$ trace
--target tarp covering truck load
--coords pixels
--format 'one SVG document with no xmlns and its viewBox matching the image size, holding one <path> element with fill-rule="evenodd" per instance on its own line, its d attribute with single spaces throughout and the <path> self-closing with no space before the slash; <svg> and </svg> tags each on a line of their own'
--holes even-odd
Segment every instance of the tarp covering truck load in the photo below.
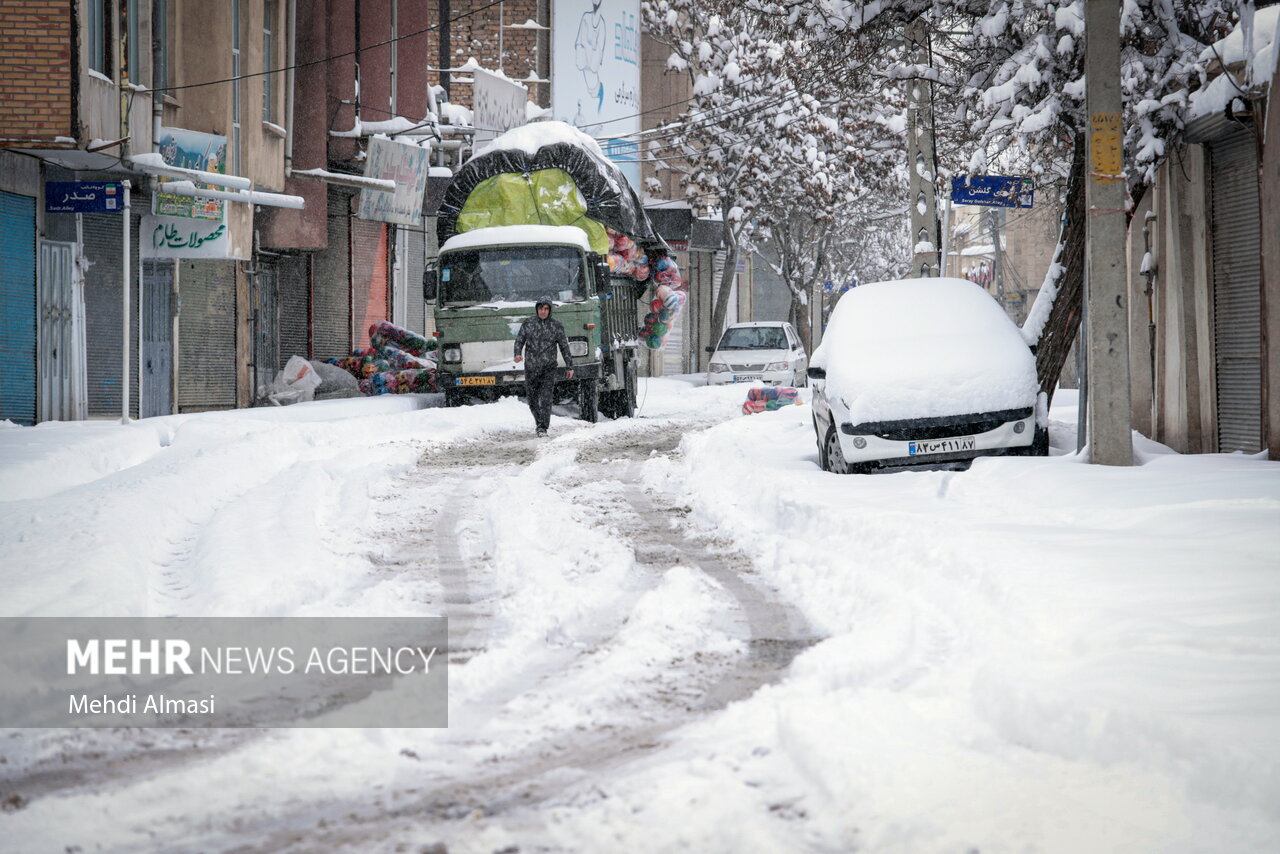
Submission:
<svg viewBox="0 0 1280 854">
<path fill-rule="evenodd" d="M 573 365 L 562 367 L 556 397 L 572 397 L 581 419 L 595 422 L 599 411 L 612 418 L 635 415 L 637 356 L 641 347 L 660 348 L 667 324 L 657 320 L 660 311 L 669 321 L 684 301 L 683 282 L 665 244 L 655 233 L 635 193 L 617 167 L 604 156 L 595 140 L 565 123 L 547 122 L 518 127 L 496 138 L 458 170 L 446 192 L 436 220 L 440 252 L 435 284 L 435 326 L 439 344 L 437 381 L 449 406 L 523 392 L 523 368 L 513 360 L 513 343 L 522 322 L 533 314 L 536 300 L 546 295 L 553 300 L 553 316 L 565 326 Z M 643 328 L 640 321 L 640 300 L 652 284 L 656 292 Z M 573 367 L 574 380 L 563 380 L 565 367 Z"/>
</svg>

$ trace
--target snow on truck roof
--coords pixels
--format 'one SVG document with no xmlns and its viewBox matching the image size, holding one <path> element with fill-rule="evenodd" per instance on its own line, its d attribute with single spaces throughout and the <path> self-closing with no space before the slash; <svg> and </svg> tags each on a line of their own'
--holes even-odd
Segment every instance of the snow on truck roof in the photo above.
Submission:
<svg viewBox="0 0 1280 854">
<path fill-rule="evenodd" d="M 586 232 L 575 226 L 523 225 L 510 225 L 481 228 L 455 235 L 447 240 L 440 248 L 441 253 L 453 250 L 498 245 L 527 245 L 534 244 L 569 245 L 579 248 L 586 254 L 591 251 Z"/>
<path fill-rule="evenodd" d="M 603 160 L 607 160 L 597 140 L 565 122 L 553 121 L 529 123 L 506 131 L 475 151 L 471 159 L 499 150 L 516 150 L 532 155 L 545 146 L 560 143 L 568 143 L 587 149 Z"/>
</svg>

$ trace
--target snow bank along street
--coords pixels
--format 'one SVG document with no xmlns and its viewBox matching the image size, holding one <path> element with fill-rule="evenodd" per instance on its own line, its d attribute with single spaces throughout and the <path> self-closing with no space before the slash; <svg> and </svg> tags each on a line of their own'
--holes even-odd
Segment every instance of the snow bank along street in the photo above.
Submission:
<svg viewBox="0 0 1280 854">
<path fill-rule="evenodd" d="M 806 404 L 742 417 L 743 386 L 707 388 L 693 378 L 642 380 L 640 418 L 589 425 L 557 414 L 548 440 L 536 440 L 519 400 L 446 410 L 437 395 L 407 395 L 113 423 L 89 422 L 0 427 L 3 616 L 448 616 L 452 625 L 449 729 L 147 730 L 5 730 L 0 737 L 0 836 L 11 851 L 422 851 L 567 851 L 1236 852 L 1280 849 L 1280 464 L 1236 454 L 1182 457 L 1137 436 L 1138 467 L 1085 466 L 1073 455 L 1074 393 L 1059 392 L 1051 458 L 979 458 L 970 471 L 844 477 L 820 471 Z"/>
</svg>

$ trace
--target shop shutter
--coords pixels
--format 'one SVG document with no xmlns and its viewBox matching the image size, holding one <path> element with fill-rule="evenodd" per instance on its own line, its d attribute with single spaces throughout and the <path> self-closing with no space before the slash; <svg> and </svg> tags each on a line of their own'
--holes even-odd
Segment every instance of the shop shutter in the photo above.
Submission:
<svg viewBox="0 0 1280 854">
<path fill-rule="evenodd" d="M 24 424 L 34 424 L 36 409 L 36 275 L 35 198 L 0 191 L 0 353 L 0 417 Z"/>
<path fill-rule="evenodd" d="M 369 327 L 390 317 L 388 286 L 388 229 L 385 223 L 352 218 L 350 222 L 351 234 L 351 261 L 354 315 L 352 332 L 353 348 L 363 348 L 369 345 Z"/>
<path fill-rule="evenodd" d="M 119 416 L 121 412 L 121 370 L 123 277 L 122 219 L 120 214 L 82 214 L 84 254 L 88 264 L 84 280 L 86 323 L 88 405 L 90 416 Z M 138 290 L 137 237 L 141 223 L 140 216 L 133 215 L 131 229 L 130 360 L 130 417 L 138 417 L 138 382 L 137 359 L 138 345 L 137 300 Z M 150 209 L 146 197 L 134 194 L 132 211 Z"/>
<path fill-rule="evenodd" d="M 179 280 L 179 410 L 183 412 L 235 407 L 236 402 L 235 261 L 185 260 L 181 262 Z"/>
<path fill-rule="evenodd" d="M 315 357 L 311 347 L 309 327 L 310 319 L 310 297 L 307 255 L 285 254 L 278 259 L 279 281 L 279 299 L 280 359 L 282 363 L 275 367 L 281 368 L 291 355 L 301 355 L 311 359 Z"/>
<path fill-rule="evenodd" d="M 348 260 L 351 192 L 330 186 L 328 200 L 328 247 L 316 254 L 314 259 L 313 328 L 314 353 L 316 358 L 341 357 L 349 354 L 351 347 L 351 301 Z"/>
<path fill-rule="evenodd" d="M 1218 451 L 1243 451 L 1250 454 L 1261 450 L 1261 417 L 1262 413 L 1260 235 L 1257 157 L 1253 133 L 1241 132 L 1211 145 L 1211 212 L 1213 267 L 1214 339 Z"/>
<path fill-rule="evenodd" d="M 426 231 L 400 227 L 406 234 L 406 258 L 402 260 L 406 273 L 406 291 L 407 315 L 404 319 L 404 326 L 421 334 L 428 334 L 425 315 L 426 304 L 424 300 L 423 283 L 426 255 Z"/>
</svg>

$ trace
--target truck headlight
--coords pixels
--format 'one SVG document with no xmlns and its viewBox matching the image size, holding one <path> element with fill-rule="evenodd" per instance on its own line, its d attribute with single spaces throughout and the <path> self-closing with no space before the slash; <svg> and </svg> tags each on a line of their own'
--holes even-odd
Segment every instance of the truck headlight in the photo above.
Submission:
<svg viewBox="0 0 1280 854">
<path fill-rule="evenodd" d="M 445 363 L 460 363 L 462 359 L 461 349 L 459 345 L 455 344 L 445 344 L 441 349 L 441 354 L 442 358 Z"/>
<path fill-rule="evenodd" d="M 712 362 L 709 366 L 709 372 L 714 373 L 726 373 L 730 370 L 727 365 L 723 363 Z"/>
<path fill-rule="evenodd" d="M 767 364 L 765 368 L 766 372 L 790 370 L 790 362 L 782 361 L 780 362 L 775 362 Z"/>
<path fill-rule="evenodd" d="M 583 338 L 569 338 L 569 350 L 571 355 L 577 357 L 582 357 L 587 355 L 589 347 L 587 339 Z"/>
</svg>

